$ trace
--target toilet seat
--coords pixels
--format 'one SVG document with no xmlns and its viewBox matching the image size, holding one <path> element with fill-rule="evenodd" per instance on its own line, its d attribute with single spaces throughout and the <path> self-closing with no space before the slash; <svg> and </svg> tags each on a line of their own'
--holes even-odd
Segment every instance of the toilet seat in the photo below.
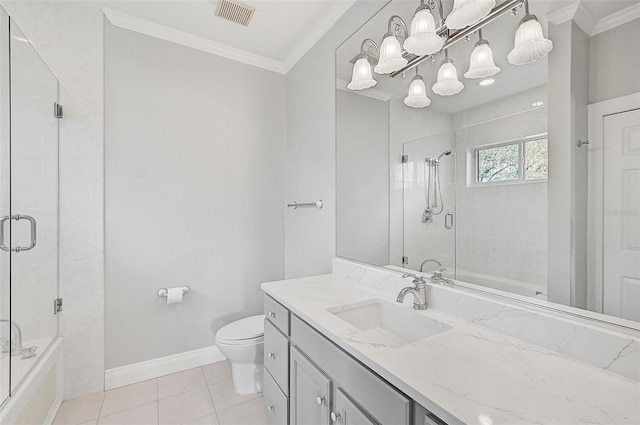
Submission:
<svg viewBox="0 0 640 425">
<path fill-rule="evenodd" d="M 264 315 L 256 315 L 239 320 L 226 325 L 219 330 L 218 331 L 215 338 L 217 343 L 232 345 L 247 345 L 264 342 Z"/>
</svg>

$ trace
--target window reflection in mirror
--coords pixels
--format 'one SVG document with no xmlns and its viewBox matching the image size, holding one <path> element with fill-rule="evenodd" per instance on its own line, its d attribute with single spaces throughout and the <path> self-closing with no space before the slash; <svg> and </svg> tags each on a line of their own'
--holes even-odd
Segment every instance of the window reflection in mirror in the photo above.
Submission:
<svg viewBox="0 0 640 425">
<path fill-rule="evenodd" d="M 594 179 L 587 171 L 587 164 L 598 160 L 592 145 L 577 145 L 578 137 L 586 141 L 588 105 L 640 92 L 640 83 L 630 67 L 640 62 L 640 18 L 599 33 L 586 34 L 572 21 L 549 24 L 545 17 L 557 7 L 551 2 L 531 0 L 529 4 L 556 48 L 548 56 L 529 65 L 513 66 L 506 61 L 521 16 L 504 15 L 482 29 L 484 39 L 489 40 L 497 67 L 501 67 L 493 85 L 485 86 L 463 77 L 478 33 L 471 34 L 471 43 L 460 42 L 447 49 L 465 89 L 453 96 L 437 96 L 432 89 L 444 52 L 402 76 L 373 75 L 377 85 L 357 92 L 346 88 L 363 39 L 375 40 L 379 46 L 390 16 L 397 15 L 409 23 L 416 6 L 413 2 L 393 0 L 336 50 L 337 76 L 337 256 L 392 269 L 422 271 L 428 274 L 443 268 L 445 276 L 476 286 L 592 310 L 638 321 L 640 317 L 622 311 L 640 310 L 640 269 L 624 288 L 607 289 L 586 271 L 594 261 L 586 246 L 592 234 L 602 234 L 602 212 L 599 227 L 587 225 L 587 196 L 586 181 Z M 636 46 L 625 58 L 615 81 L 604 81 L 603 63 L 614 45 Z M 431 104 L 424 108 L 410 108 L 403 102 L 415 72 L 422 75 Z M 590 8 L 598 20 L 629 6 L 626 2 L 599 3 L 583 1 L 580 7 Z M 624 304 L 607 310 L 606 294 L 628 295 Z M 571 250 L 560 251 L 558 243 L 574 237 Z M 640 228 L 639 216 L 623 218 Z M 602 252 L 595 257 L 599 265 L 607 261 Z M 630 205 L 638 201 L 622 194 L 621 198 Z M 598 188 L 608 175 L 601 170 Z M 444 0 L 444 11 L 450 10 L 450 5 Z M 640 204 L 626 210 L 639 211 Z"/>
</svg>

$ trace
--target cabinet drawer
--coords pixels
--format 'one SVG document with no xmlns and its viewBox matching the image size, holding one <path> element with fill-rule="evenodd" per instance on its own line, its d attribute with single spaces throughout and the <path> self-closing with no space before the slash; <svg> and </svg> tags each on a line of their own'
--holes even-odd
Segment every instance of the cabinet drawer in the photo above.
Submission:
<svg viewBox="0 0 640 425">
<path fill-rule="evenodd" d="M 264 376 L 263 394 L 264 400 L 264 407 L 266 419 L 269 425 L 284 425 L 288 424 L 288 398 L 282 391 L 268 371 L 265 371 Z"/>
<path fill-rule="evenodd" d="M 287 396 L 289 392 L 288 384 L 289 356 L 289 342 L 288 338 L 278 331 L 276 327 L 268 320 L 265 320 L 264 333 L 264 366 L 274 379 L 278 385 Z"/>
<path fill-rule="evenodd" d="M 265 317 L 269 320 L 283 333 L 288 336 L 290 335 L 289 330 L 289 311 L 283 306 L 269 296 L 264 296 L 264 311 Z"/>
<path fill-rule="evenodd" d="M 323 336 L 296 316 L 292 315 L 291 320 L 291 342 L 310 357 L 335 383 L 336 387 L 342 388 L 346 393 L 355 398 L 357 402 L 368 414 L 382 424 L 390 424 L 399 425 L 412 423 L 411 416 L 411 400 L 405 396 Z"/>
</svg>

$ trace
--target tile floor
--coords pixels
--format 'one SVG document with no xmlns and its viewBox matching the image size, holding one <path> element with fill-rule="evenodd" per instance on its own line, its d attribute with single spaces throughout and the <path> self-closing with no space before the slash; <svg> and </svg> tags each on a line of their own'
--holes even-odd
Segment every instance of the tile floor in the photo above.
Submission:
<svg viewBox="0 0 640 425">
<path fill-rule="evenodd" d="M 224 361 L 103 392 L 92 394 L 63 402 L 54 421 L 54 425 L 229 425 L 264 425 L 266 421 L 263 411 L 263 401 L 261 393 L 250 395 L 239 395 L 235 393 L 231 379 L 231 371 L 229 361 Z"/>
</svg>

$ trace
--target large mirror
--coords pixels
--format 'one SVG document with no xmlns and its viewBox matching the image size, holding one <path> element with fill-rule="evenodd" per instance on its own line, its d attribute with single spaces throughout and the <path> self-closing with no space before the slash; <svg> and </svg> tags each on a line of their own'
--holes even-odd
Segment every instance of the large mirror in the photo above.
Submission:
<svg viewBox="0 0 640 425">
<path fill-rule="evenodd" d="M 449 21 L 454 2 L 392 0 L 337 49 L 337 256 L 401 271 L 419 271 L 477 289 L 525 297 L 542 306 L 565 305 L 621 318 L 616 323 L 640 328 L 640 104 L 640 80 L 636 71 L 640 65 L 640 19 L 633 16 L 634 1 L 586 1 L 569 3 L 560 1 L 499 2 L 481 23 L 449 31 L 444 50 L 432 55 L 408 53 L 403 25 L 411 37 L 411 23 L 417 9 L 428 8 L 438 30 L 441 15 Z M 529 63 L 522 50 L 513 53 L 515 34 L 527 13 L 537 16 L 544 37 L 554 42 L 552 51 Z M 390 43 L 381 44 L 386 32 L 402 44 L 402 62 L 391 73 L 383 74 Z M 487 42 L 496 63 L 471 67 L 487 55 Z M 457 70 L 458 83 L 445 81 L 452 64 Z M 589 141 L 590 131 L 602 136 Z M 367 63 L 374 70 L 369 77 Z"/>
</svg>

